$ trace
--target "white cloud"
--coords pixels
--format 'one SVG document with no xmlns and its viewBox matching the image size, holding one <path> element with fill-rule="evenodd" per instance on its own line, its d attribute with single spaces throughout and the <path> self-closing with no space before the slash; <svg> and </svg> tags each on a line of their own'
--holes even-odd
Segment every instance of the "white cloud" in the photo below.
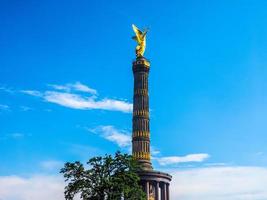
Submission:
<svg viewBox="0 0 267 200">
<path fill-rule="evenodd" d="M 35 199 L 42 200 L 64 200 L 64 182 L 62 177 L 56 176 L 51 176 L 38 175 L 27 178 L 16 176 L 4 176 L 0 177 L 0 200 L 31 200 Z"/>
<path fill-rule="evenodd" d="M 209 158 L 209 155 L 204 153 L 199 153 L 201 154 L 190 154 L 183 156 L 173 156 L 165 157 L 155 158 L 155 160 L 157 160 L 159 164 L 163 166 L 168 165 L 181 163 L 190 162 L 201 162 Z"/>
<path fill-rule="evenodd" d="M 98 101 L 96 96 L 97 92 L 96 90 L 92 89 L 85 85 L 78 82 L 73 84 L 59 85 L 49 85 L 56 89 L 55 91 L 46 91 L 42 92 L 34 90 L 21 90 L 22 93 L 34 96 L 39 97 L 48 102 L 57 104 L 66 107 L 76 109 L 81 109 L 86 110 L 95 109 L 115 111 L 119 111 L 128 113 L 132 111 L 132 104 L 126 101 L 106 98 L 99 100 Z M 72 92 L 72 90 L 89 93 L 91 94 L 89 96 Z M 62 90 L 64 91 L 57 91 Z"/>
<path fill-rule="evenodd" d="M 110 141 L 115 143 L 116 144 L 121 147 L 129 147 L 131 144 L 131 137 L 129 133 L 123 130 L 119 130 L 112 126 L 99 126 L 96 128 L 92 129 L 88 129 L 88 131 L 98 134 L 102 137 Z"/>
<path fill-rule="evenodd" d="M 69 85 L 76 90 L 79 91 L 83 92 L 87 92 L 95 95 L 97 94 L 97 91 L 96 90 L 89 87 L 79 82 L 77 82 L 74 84 Z"/>
<path fill-rule="evenodd" d="M 49 91 L 45 92 L 44 97 L 43 97 L 46 101 L 58 104 L 62 106 L 63 106 L 76 109 L 94 109 L 109 110 L 127 112 L 131 112 L 132 108 L 132 104 L 131 104 L 127 102 L 118 100 L 110 99 L 105 99 L 97 101 L 95 98 L 91 97 L 85 97 L 78 94 L 68 93 L 58 92 L 52 91 Z"/>
<path fill-rule="evenodd" d="M 239 167 L 234 166 L 230 167 L 212 167 L 177 170 L 170 170 L 169 173 L 173 176 L 170 188 L 171 199 L 176 200 L 180 199 L 185 200 L 267 200 L 267 189 L 266 185 L 267 181 L 267 168 L 261 167 Z M 64 200 L 64 190 L 65 184 L 62 176 L 42 175 L 34 175 L 27 178 L 18 176 L 0 176 L 0 200 L 29 200 L 33 199 L 44 200 Z"/>
<path fill-rule="evenodd" d="M 195 200 L 253 200 L 263 200 L 267 199 L 267 168 L 259 167 L 208 167 L 206 168 L 199 168 L 182 170 L 178 171 L 174 171 L 170 172 L 173 176 L 173 180 L 171 183 L 171 193 L 172 199 Z"/>
</svg>

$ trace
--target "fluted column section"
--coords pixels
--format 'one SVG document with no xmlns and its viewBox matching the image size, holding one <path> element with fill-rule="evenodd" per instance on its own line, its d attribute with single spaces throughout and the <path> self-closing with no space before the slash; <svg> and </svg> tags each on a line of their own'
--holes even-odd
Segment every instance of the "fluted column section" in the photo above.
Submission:
<svg viewBox="0 0 267 200">
<path fill-rule="evenodd" d="M 139 57 L 133 62 L 134 84 L 133 108 L 133 116 L 132 139 L 132 153 L 134 158 L 141 164 L 144 169 L 152 169 L 150 158 L 150 134 L 149 111 L 149 107 L 148 84 L 148 78 L 149 74 L 150 64 L 144 57 Z"/>
<path fill-rule="evenodd" d="M 159 182 L 156 182 L 155 185 L 155 200 L 159 200 L 160 196 L 159 198 L 159 193 L 160 187 L 159 186 Z"/>
<path fill-rule="evenodd" d="M 148 181 L 146 183 L 145 191 L 147 199 L 148 200 L 149 200 L 149 189 L 150 185 Z"/>
<path fill-rule="evenodd" d="M 166 188 L 167 186 L 166 190 L 167 200 L 170 200 L 169 185 L 168 183 L 167 185 Z"/>
</svg>

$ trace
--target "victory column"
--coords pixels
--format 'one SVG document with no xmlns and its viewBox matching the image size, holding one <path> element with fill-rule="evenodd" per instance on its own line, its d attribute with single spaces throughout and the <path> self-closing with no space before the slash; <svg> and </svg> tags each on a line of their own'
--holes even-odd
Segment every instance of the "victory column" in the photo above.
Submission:
<svg viewBox="0 0 267 200">
<path fill-rule="evenodd" d="M 150 153 L 150 130 L 149 107 L 148 82 L 148 78 L 150 67 L 150 62 L 143 56 L 145 51 L 146 45 L 146 35 L 148 30 L 146 28 L 143 32 L 134 25 L 132 25 L 135 35 L 133 38 L 137 43 L 136 50 L 136 58 L 133 62 L 132 68 L 134 76 L 134 85 L 133 108 L 132 133 L 132 154 L 135 159 L 140 163 L 142 167 L 142 171 L 139 172 L 142 187 L 147 195 L 147 200 L 170 200 L 169 187 L 170 182 L 172 177 L 169 174 L 153 170 L 151 162 Z"/>
</svg>

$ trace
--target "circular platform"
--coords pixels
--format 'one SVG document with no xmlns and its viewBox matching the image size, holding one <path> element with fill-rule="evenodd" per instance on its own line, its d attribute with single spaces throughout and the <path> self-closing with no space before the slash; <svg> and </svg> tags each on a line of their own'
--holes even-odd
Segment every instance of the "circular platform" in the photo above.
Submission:
<svg viewBox="0 0 267 200">
<path fill-rule="evenodd" d="M 170 182 L 172 178 L 172 176 L 167 173 L 162 172 L 153 170 L 145 170 L 138 172 L 138 174 L 141 180 L 140 181 L 143 188 L 146 193 L 147 197 L 148 200 L 152 199 L 155 200 L 168 200 L 170 199 L 169 188 Z"/>
<path fill-rule="evenodd" d="M 140 175 L 141 180 L 157 181 L 162 182 L 169 183 L 171 181 L 172 177 L 172 176 L 167 173 L 162 172 L 154 170 L 145 170 L 138 172 L 139 177 Z"/>
</svg>

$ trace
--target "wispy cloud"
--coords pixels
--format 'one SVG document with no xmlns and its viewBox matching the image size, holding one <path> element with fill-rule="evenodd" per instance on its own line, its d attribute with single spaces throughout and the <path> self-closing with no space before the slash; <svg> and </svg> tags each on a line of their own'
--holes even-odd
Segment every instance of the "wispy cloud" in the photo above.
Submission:
<svg viewBox="0 0 267 200">
<path fill-rule="evenodd" d="M 73 91 L 77 91 L 89 93 L 95 95 L 97 95 L 97 91 L 96 90 L 91 88 L 86 85 L 79 82 L 74 82 L 76 83 L 69 83 L 64 85 L 50 84 L 48 85 L 57 90 L 62 90 L 68 92 Z"/>
<path fill-rule="evenodd" d="M 263 156 L 264 154 L 264 152 L 260 151 L 254 154 L 258 156 Z"/>
<path fill-rule="evenodd" d="M 43 168 L 45 170 L 52 171 L 56 171 L 58 172 L 60 168 L 62 168 L 64 166 L 64 162 L 56 160 L 45 160 L 47 161 L 42 161 L 40 164 L 41 168 Z"/>
<path fill-rule="evenodd" d="M 15 133 L 4 134 L 1 138 L 0 136 L 0 140 L 18 140 L 22 139 L 26 136 L 29 136 L 29 134 L 25 134 L 20 132 L 13 132 Z"/>
<path fill-rule="evenodd" d="M 11 94 L 14 93 L 14 90 L 10 88 L 4 86 L 0 86 L 0 91 L 6 92 Z"/>
<path fill-rule="evenodd" d="M 120 147 L 129 147 L 131 144 L 131 136 L 127 131 L 123 130 L 119 130 L 112 126 L 98 126 L 98 127 L 91 129 L 87 129 L 87 130 L 96 134 L 98 134 L 102 137 L 116 144 Z"/>
<path fill-rule="evenodd" d="M 216 165 L 216 167 L 220 166 L 224 166 L 231 165 L 231 163 L 205 163 L 204 166 L 215 167 Z"/>
<path fill-rule="evenodd" d="M 19 132 L 15 132 L 15 133 L 8 134 L 8 138 L 9 137 L 13 139 L 21 139 L 25 137 L 25 134 Z"/>
<path fill-rule="evenodd" d="M 48 102 L 57 104 L 66 107 L 76 109 L 81 109 L 86 110 L 95 109 L 115 111 L 119 111 L 128 113 L 132 111 L 132 104 L 128 102 L 120 100 L 113 99 L 107 98 L 101 99 L 97 99 L 97 91 L 83 84 L 76 82 L 75 84 L 57 85 L 52 85 L 52 87 L 57 90 L 51 91 L 46 91 L 42 92 L 34 90 L 21 90 L 22 93 L 42 98 L 43 100 Z M 89 96 L 84 94 L 79 93 L 75 93 L 74 91 L 79 92 L 85 92 L 89 94 Z M 57 91 L 61 89 L 63 91 Z"/>
<path fill-rule="evenodd" d="M 22 93 L 34 96 L 38 97 L 42 97 L 44 95 L 40 92 L 35 90 L 21 90 Z"/>
<path fill-rule="evenodd" d="M 20 110 L 24 112 L 28 111 L 33 110 L 33 109 L 27 106 L 20 106 Z"/>
<path fill-rule="evenodd" d="M 0 104 L 0 112 L 1 110 L 6 111 L 10 109 L 10 107 L 8 105 Z"/>
<path fill-rule="evenodd" d="M 67 145 L 68 153 L 71 154 L 75 155 L 75 157 L 80 159 L 84 161 L 86 161 L 91 157 L 101 155 L 106 153 L 104 150 L 103 152 L 103 148 L 99 148 L 87 145 L 79 144 L 64 144 Z"/>
<path fill-rule="evenodd" d="M 191 162 L 202 162 L 208 158 L 210 157 L 209 154 L 204 153 L 200 153 L 198 154 L 190 154 L 183 156 L 173 156 L 165 157 L 155 158 L 155 160 L 157 160 L 159 164 L 163 166 L 175 164 Z"/>
<path fill-rule="evenodd" d="M 153 146 L 151 146 L 150 151 L 151 149 L 151 154 L 152 156 L 156 156 L 160 154 L 160 150 L 159 150 Z"/>
</svg>

